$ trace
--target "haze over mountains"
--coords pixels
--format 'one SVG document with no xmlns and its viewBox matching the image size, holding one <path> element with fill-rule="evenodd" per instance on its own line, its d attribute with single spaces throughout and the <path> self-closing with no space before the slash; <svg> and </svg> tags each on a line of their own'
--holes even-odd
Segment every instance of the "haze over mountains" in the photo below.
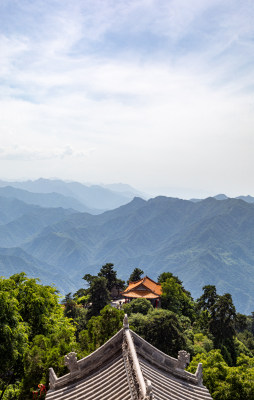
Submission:
<svg viewBox="0 0 254 400">
<path fill-rule="evenodd" d="M 0 194 L 1 196 L 8 197 L 14 197 L 29 203 L 32 204 L 37 204 L 46 207 L 62 207 L 66 208 L 70 207 L 76 210 L 89 212 L 93 214 L 97 214 L 109 209 L 113 209 L 129 202 L 134 196 L 140 195 L 142 194 L 128 185 L 118 184 L 101 186 L 97 185 L 88 186 L 77 182 L 66 182 L 55 179 L 45 179 L 41 178 L 34 181 L 9 182 L 0 180 L 0 187 L 4 188 Z M 17 191 L 15 195 L 14 190 L 10 188 L 10 187 L 22 190 L 26 192 Z M 33 195 L 28 195 L 27 191 L 34 193 Z M 40 196 L 36 195 L 40 192 Z M 8 191 L 6 187 L 9 187 Z"/>
<path fill-rule="evenodd" d="M 201 293 L 204 284 L 215 284 L 219 293 L 231 292 L 238 311 L 248 313 L 254 311 L 253 291 L 254 287 L 254 204 L 247 199 L 225 199 L 208 198 L 204 200 L 192 201 L 163 197 L 146 200 L 136 197 L 130 200 L 135 194 L 135 189 L 122 187 L 122 193 L 103 187 L 91 187 L 95 198 L 93 203 L 91 191 L 85 202 L 89 187 L 83 185 L 58 181 L 39 180 L 34 182 L 18 183 L 16 187 L 5 187 L 1 181 L 0 196 L 0 275 L 8 276 L 17 272 L 24 271 L 30 276 L 39 277 L 43 282 L 56 285 L 62 293 L 76 290 L 86 283 L 80 278 L 86 273 L 96 273 L 105 262 L 113 262 L 120 278 L 127 279 L 134 267 L 141 267 L 147 275 L 155 279 L 162 271 L 170 271 L 178 276 L 196 299 Z M 126 201 L 119 207 L 114 208 L 113 204 L 122 201 Z M 112 209 L 105 212 L 101 211 L 111 205 Z M 45 192 L 54 188 L 54 194 Z"/>
</svg>

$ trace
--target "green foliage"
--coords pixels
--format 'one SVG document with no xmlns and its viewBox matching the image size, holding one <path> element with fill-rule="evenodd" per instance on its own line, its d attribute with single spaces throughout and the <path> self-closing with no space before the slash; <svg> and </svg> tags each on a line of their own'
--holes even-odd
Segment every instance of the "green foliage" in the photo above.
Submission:
<svg viewBox="0 0 254 400">
<path fill-rule="evenodd" d="M 129 318 L 129 325 L 132 330 L 142 337 L 144 337 L 145 332 L 147 324 L 148 324 L 147 317 L 147 316 L 140 313 L 132 313 Z"/>
<path fill-rule="evenodd" d="M 212 350 L 213 348 L 213 341 L 210 339 L 205 335 L 201 333 L 197 333 L 195 334 L 194 335 L 194 339 L 193 354 L 196 355 L 199 353 L 206 353 Z"/>
<path fill-rule="evenodd" d="M 8 385 L 8 386 L 5 391 L 3 397 L 4 400 L 15 400 L 20 399 L 20 385 L 18 381 L 17 383 Z"/>
<path fill-rule="evenodd" d="M 235 328 L 236 332 L 241 332 L 245 331 L 248 327 L 248 318 L 247 316 L 240 313 L 236 313 L 235 322 Z"/>
<path fill-rule="evenodd" d="M 114 264 L 110 263 L 108 263 L 101 267 L 99 274 L 98 272 L 98 277 L 102 277 L 106 278 L 107 284 L 107 288 L 110 293 L 111 291 L 116 284 L 117 276 L 116 272 L 113 268 Z"/>
<path fill-rule="evenodd" d="M 110 299 L 110 295 L 109 291 L 107 287 L 107 281 L 105 277 L 95 277 L 92 282 L 90 286 L 89 292 L 91 305 L 89 309 L 89 317 L 99 315 L 101 309 L 102 309 L 109 303 Z"/>
<path fill-rule="evenodd" d="M 162 351 L 172 356 L 177 356 L 179 350 L 186 348 L 186 341 L 183 334 L 183 328 L 179 319 L 176 314 L 167 310 L 157 309 L 151 311 L 145 316 L 139 317 L 143 314 L 132 314 L 129 319 L 129 323 L 134 329 L 137 333 L 150 343 Z"/>
<path fill-rule="evenodd" d="M 198 363 L 201 362 L 203 366 L 203 375 L 204 383 L 209 390 L 214 400 L 253 400 L 254 388 L 254 359 L 244 355 L 241 355 L 237 360 L 237 367 L 229 367 L 223 358 L 219 350 L 213 350 L 206 354 L 199 354 L 193 359 L 188 369 L 190 372 L 195 373 Z"/>
<path fill-rule="evenodd" d="M 149 311 L 153 309 L 153 307 L 150 301 L 144 298 L 138 298 L 140 299 L 135 299 L 133 300 L 129 303 L 123 305 L 123 308 L 126 314 L 129 316 L 134 313 L 140 313 L 144 315 L 146 315 Z"/>
<path fill-rule="evenodd" d="M 194 318 L 194 304 L 192 299 L 188 293 L 184 289 L 181 284 L 178 283 L 178 279 L 172 276 L 168 278 L 162 282 L 162 289 L 161 304 L 162 308 L 167 309 L 176 313 L 184 315 L 192 319 Z"/>
<path fill-rule="evenodd" d="M 165 272 L 161 273 L 158 277 L 158 283 L 163 284 L 161 283 L 167 282 L 165 281 L 169 278 L 173 278 L 175 281 L 176 282 L 181 286 L 182 286 L 182 282 L 178 277 L 174 275 L 170 272 Z"/>
<path fill-rule="evenodd" d="M 142 275 L 144 274 L 144 271 L 139 268 L 134 268 L 134 269 L 129 278 L 127 282 L 129 283 L 131 282 L 135 282 L 140 280 Z"/>
<path fill-rule="evenodd" d="M 38 334 L 46 334 L 50 332 L 54 329 L 54 319 L 52 316 L 59 313 L 59 298 L 54 287 L 41 285 L 37 283 L 36 279 L 30 279 L 26 277 L 24 273 L 11 276 L 6 284 L 12 292 L 12 294 L 17 300 L 19 305 L 18 308 L 20 315 L 29 328 L 29 337 L 31 338 Z"/>
<path fill-rule="evenodd" d="M 50 367 L 53 367 L 56 373 L 60 375 L 66 372 L 66 369 L 64 365 L 64 356 L 72 351 L 77 350 L 77 345 L 75 342 L 75 328 L 70 324 L 66 318 L 62 317 L 63 318 L 56 320 L 55 331 L 48 336 L 40 335 L 35 336 L 29 348 L 26 352 L 24 358 L 24 377 L 22 381 L 22 394 L 28 396 L 30 387 L 35 385 L 35 383 L 40 382 L 48 385 L 48 371 Z"/>
<path fill-rule="evenodd" d="M 87 274 L 82 278 L 87 281 L 89 285 L 89 287 L 87 290 L 81 289 L 76 293 L 76 296 L 80 297 L 82 292 L 83 292 L 82 296 L 84 296 L 89 295 L 91 292 L 91 288 L 93 287 L 95 280 L 98 284 L 98 278 L 105 278 L 106 280 L 106 287 L 108 291 L 110 296 L 113 297 L 116 295 L 118 296 L 120 291 L 124 288 L 125 283 L 126 282 L 122 280 L 117 278 L 117 273 L 113 270 L 114 264 L 110 263 L 106 263 L 108 264 L 103 265 L 100 270 L 97 276 L 94 276 L 90 274 Z M 116 294 L 114 294 L 113 288 L 114 290 L 115 289 L 119 292 Z M 101 308 L 102 308 L 106 305 L 104 304 L 103 304 Z M 83 297 L 84 301 L 86 299 Z M 90 301 L 90 298 L 87 300 Z"/>
<path fill-rule="evenodd" d="M 100 315 L 96 317 L 94 316 L 90 319 L 87 325 L 87 329 L 80 332 L 80 343 L 83 354 L 88 354 L 98 348 L 108 340 L 122 328 L 124 314 L 124 310 L 119 310 L 111 306 L 107 305 L 100 311 Z"/>
<path fill-rule="evenodd" d="M 245 355 L 251 357 L 253 357 L 252 351 L 245 345 L 243 341 L 240 340 L 236 337 L 234 337 L 234 350 L 235 348 L 236 357 L 239 357 L 241 355 Z"/>
<path fill-rule="evenodd" d="M 212 335 L 215 348 L 220 348 L 224 358 L 230 365 L 234 365 L 236 361 L 236 352 L 234 340 L 235 334 L 236 312 L 231 295 L 227 293 L 221 296 L 217 294 L 215 286 L 211 285 L 208 285 L 203 287 L 204 294 L 197 300 L 197 305 L 196 307 L 199 312 L 199 325 L 204 333 L 208 333 Z M 243 319 L 241 318 L 241 323 L 243 323 Z"/>
<path fill-rule="evenodd" d="M 87 322 L 88 318 L 88 310 L 83 307 L 84 298 L 83 300 L 84 296 L 80 298 L 76 298 L 76 301 L 68 294 L 65 298 L 63 302 L 64 304 L 64 316 L 65 316 L 71 320 L 76 329 L 75 330 L 75 334 L 77 339 L 78 339 L 79 333 L 80 331 L 85 329 L 86 327 Z"/>
<path fill-rule="evenodd" d="M 230 294 L 217 295 L 215 286 L 208 285 L 203 288 L 204 292 L 195 305 L 188 291 L 184 289 L 180 280 L 168 271 L 159 276 L 162 286 L 162 309 L 154 309 L 147 299 L 136 299 L 123 306 L 123 310 L 119 310 L 108 305 L 110 298 L 108 289 L 119 283 L 112 264 L 105 264 L 97 276 L 85 276 L 90 283 L 89 289 L 81 289 L 73 296 L 69 292 L 60 306 L 59 297 L 54 287 L 41 285 L 34 279 L 28 279 L 24 273 L 17 274 L 7 279 L 0 279 L 0 359 L 0 396 L 5 400 L 31 400 L 31 391 L 38 388 L 38 383 L 48 384 L 48 368 L 52 366 L 58 375 L 66 373 L 63 357 L 71 351 L 78 351 L 79 357 L 84 356 L 97 349 L 122 328 L 124 313 L 128 314 L 130 327 L 150 343 L 165 353 L 176 357 L 179 350 L 185 349 L 194 356 L 189 368 L 194 373 L 199 362 L 203 362 L 204 372 L 204 382 L 215 400 L 254 400 L 254 380 L 254 316 L 237 315 Z"/>
<path fill-rule="evenodd" d="M 246 330 L 244 332 L 240 332 L 237 336 L 241 343 L 243 343 L 246 347 L 251 353 L 252 356 L 254 356 L 254 337 L 252 333 L 250 331 Z"/>
<path fill-rule="evenodd" d="M 93 280 L 96 276 L 94 276 L 90 274 L 85 274 L 83 278 L 81 278 L 88 282 L 88 283 L 90 286 Z"/>
<path fill-rule="evenodd" d="M 19 302 L 14 298 L 12 293 L 8 291 L 4 291 L 4 286 L 1 281 L 0 300 L 0 344 L 0 392 L 6 390 L 9 384 L 22 374 L 23 367 L 22 362 L 23 356 L 28 344 L 28 328 L 24 323 L 19 312 Z"/>
<path fill-rule="evenodd" d="M 194 357 L 189 366 L 188 369 L 191 373 L 195 373 L 199 363 L 202 363 L 203 369 L 203 380 L 204 384 L 208 389 L 213 397 L 214 392 L 217 390 L 218 385 L 226 379 L 228 367 L 221 354 L 220 350 L 212 350 L 207 354 L 201 353 Z"/>
<path fill-rule="evenodd" d="M 213 285 L 207 285 L 202 288 L 203 292 L 203 293 L 199 299 L 198 298 L 197 303 L 198 309 L 205 311 L 211 312 L 218 298 L 216 287 Z"/>
<path fill-rule="evenodd" d="M 236 314 L 234 305 L 233 304 L 231 295 L 227 293 L 222 296 L 218 296 L 217 300 L 211 308 L 211 318 L 209 322 L 209 329 L 211 333 L 215 339 L 215 344 L 217 345 L 224 344 L 225 340 L 233 338 L 235 334 L 235 328 L 234 326 Z"/>
<path fill-rule="evenodd" d="M 2 393 L 4 399 L 10 399 L 15 395 L 14 399 L 25 400 L 30 398 L 30 392 L 33 388 L 37 387 L 38 383 L 47 381 L 48 371 L 49 366 L 55 366 L 56 371 L 62 371 L 63 356 L 77 346 L 75 342 L 75 329 L 68 318 L 64 317 L 63 310 L 59 302 L 59 298 L 54 287 L 40 285 L 35 279 L 28 279 L 23 272 L 12 276 L 8 279 L 0 278 L 0 333 L 1 337 L 0 348 L 0 397 Z"/>
</svg>

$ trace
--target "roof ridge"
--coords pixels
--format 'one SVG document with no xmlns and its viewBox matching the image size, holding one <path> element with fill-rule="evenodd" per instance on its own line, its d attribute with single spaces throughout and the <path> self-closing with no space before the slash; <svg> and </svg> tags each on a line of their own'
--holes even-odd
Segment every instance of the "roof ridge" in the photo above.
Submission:
<svg viewBox="0 0 254 400">
<path fill-rule="evenodd" d="M 145 277 L 138 280 L 134 281 L 129 281 L 128 285 L 137 283 L 143 280 L 144 280 Z"/>
<path fill-rule="evenodd" d="M 161 284 L 155 281 L 146 275 L 144 278 L 144 279 L 147 278 L 148 279 L 157 285 L 161 286 Z"/>
<path fill-rule="evenodd" d="M 172 357 L 164 353 L 155 347 L 129 328 L 128 317 L 125 315 L 122 328 L 102 346 L 89 355 L 78 361 L 75 352 L 69 353 L 65 358 L 65 360 L 70 372 L 63 376 L 58 378 L 51 367 L 50 372 L 50 389 L 45 399 L 52 400 L 59 400 L 68 397 L 70 393 L 71 398 L 84 394 L 89 390 L 89 399 L 94 400 L 98 398 L 97 395 L 102 392 L 104 386 L 107 393 L 104 399 L 119 399 L 119 390 L 124 393 L 125 398 L 131 395 L 132 400 L 151 400 L 153 395 L 158 397 L 159 390 L 167 396 L 174 391 L 174 398 L 178 400 L 182 399 L 181 385 L 185 385 L 184 389 L 187 395 L 189 390 L 191 399 L 212 399 L 207 389 L 202 383 L 202 364 L 199 364 L 195 374 L 192 374 L 184 369 L 189 362 L 189 354 L 184 350 L 178 351 L 178 358 Z M 122 381 L 125 383 L 119 388 L 119 376 L 123 373 Z M 118 375 L 114 372 L 121 369 Z M 110 379 L 105 379 L 108 373 Z M 96 385 L 90 391 L 91 385 Z M 111 388 L 114 386 L 114 396 Z M 159 384 L 163 380 L 165 385 Z M 150 379 L 154 383 L 151 385 Z"/>
<path fill-rule="evenodd" d="M 141 285 L 144 284 L 142 285 L 146 286 L 146 280 L 149 282 L 153 283 L 157 287 L 161 289 L 161 284 L 156 282 L 147 276 L 145 276 L 145 277 L 137 281 L 133 282 L 129 282 L 128 287 L 121 293 L 127 293 L 131 291 L 136 289 L 137 288 Z M 147 288 L 152 292 L 155 294 L 159 294 L 157 293 L 149 287 L 149 284 L 147 284 Z"/>
<path fill-rule="evenodd" d="M 126 368 L 127 375 L 128 375 L 130 380 L 131 386 L 135 400 L 140 399 L 139 395 L 141 392 L 141 399 L 145 399 L 147 393 L 146 384 L 137 355 L 132 337 L 130 331 L 128 324 L 127 324 L 124 330 L 123 336 L 124 340 L 122 348 L 123 348 L 123 356 Z"/>
</svg>

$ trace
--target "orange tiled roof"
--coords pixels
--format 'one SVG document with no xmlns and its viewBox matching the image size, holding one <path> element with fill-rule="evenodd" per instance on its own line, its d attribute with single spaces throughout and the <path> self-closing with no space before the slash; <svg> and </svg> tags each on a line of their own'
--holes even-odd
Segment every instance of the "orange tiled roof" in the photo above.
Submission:
<svg viewBox="0 0 254 400">
<path fill-rule="evenodd" d="M 159 295 L 155 294 L 150 291 L 146 290 L 138 291 L 132 290 L 134 291 L 131 291 L 126 294 L 122 293 L 122 294 L 124 297 L 133 298 L 142 298 L 151 299 L 155 299 L 159 298 Z"/>
<path fill-rule="evenodd" d="M 134 282 L 130 282 L 128 286 L 122 293 L 123 296 L 128 297 L 139 297 L 154 298 L 158 298 L 162 293 L 161 284 L 157 283 L 148 277 L 146 275 L 145 277 L 138 281 Z"/>
</svg>

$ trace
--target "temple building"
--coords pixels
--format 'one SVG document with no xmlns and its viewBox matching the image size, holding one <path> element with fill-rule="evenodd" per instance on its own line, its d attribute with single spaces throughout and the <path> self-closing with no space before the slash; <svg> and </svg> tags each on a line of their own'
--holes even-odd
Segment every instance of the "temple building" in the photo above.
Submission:
<svg viewBox="0 0 254 400">
<path fill-rule="evenodd" d="M 129 328 L 127 315 L 125 317 L 122 329 L 102 346 L 90 355 L 78 361 L 75 353 L 69 353 L 65 358 L 65 362 L 70 372 L 62 377 L 57 377 L 54 370 L 50 367 L 50 389 L 46 396 L 46 400 L 172 400 L 213 400 L 207 389 L 202 383 L 202 365 L 199 364 L 195 375 L 184 370 L 189 361 L 189 354 L 185 351 L 179 351 L 177 359 L 169 356 L 154 347 L 131 330 Z"/>
<path fill-rule="evenodd" d="M 128 300 L 132 300 L 138 298 L 145 298 L 151 301 L 154 306 L 158 306 L 162 292 L 161 285 L 157 283 L 148 277 L 146 275 L 145 277 L 135 282 L 130 282 L 128 286 L 121 294 L 124 298 Z"/>
</svg>

